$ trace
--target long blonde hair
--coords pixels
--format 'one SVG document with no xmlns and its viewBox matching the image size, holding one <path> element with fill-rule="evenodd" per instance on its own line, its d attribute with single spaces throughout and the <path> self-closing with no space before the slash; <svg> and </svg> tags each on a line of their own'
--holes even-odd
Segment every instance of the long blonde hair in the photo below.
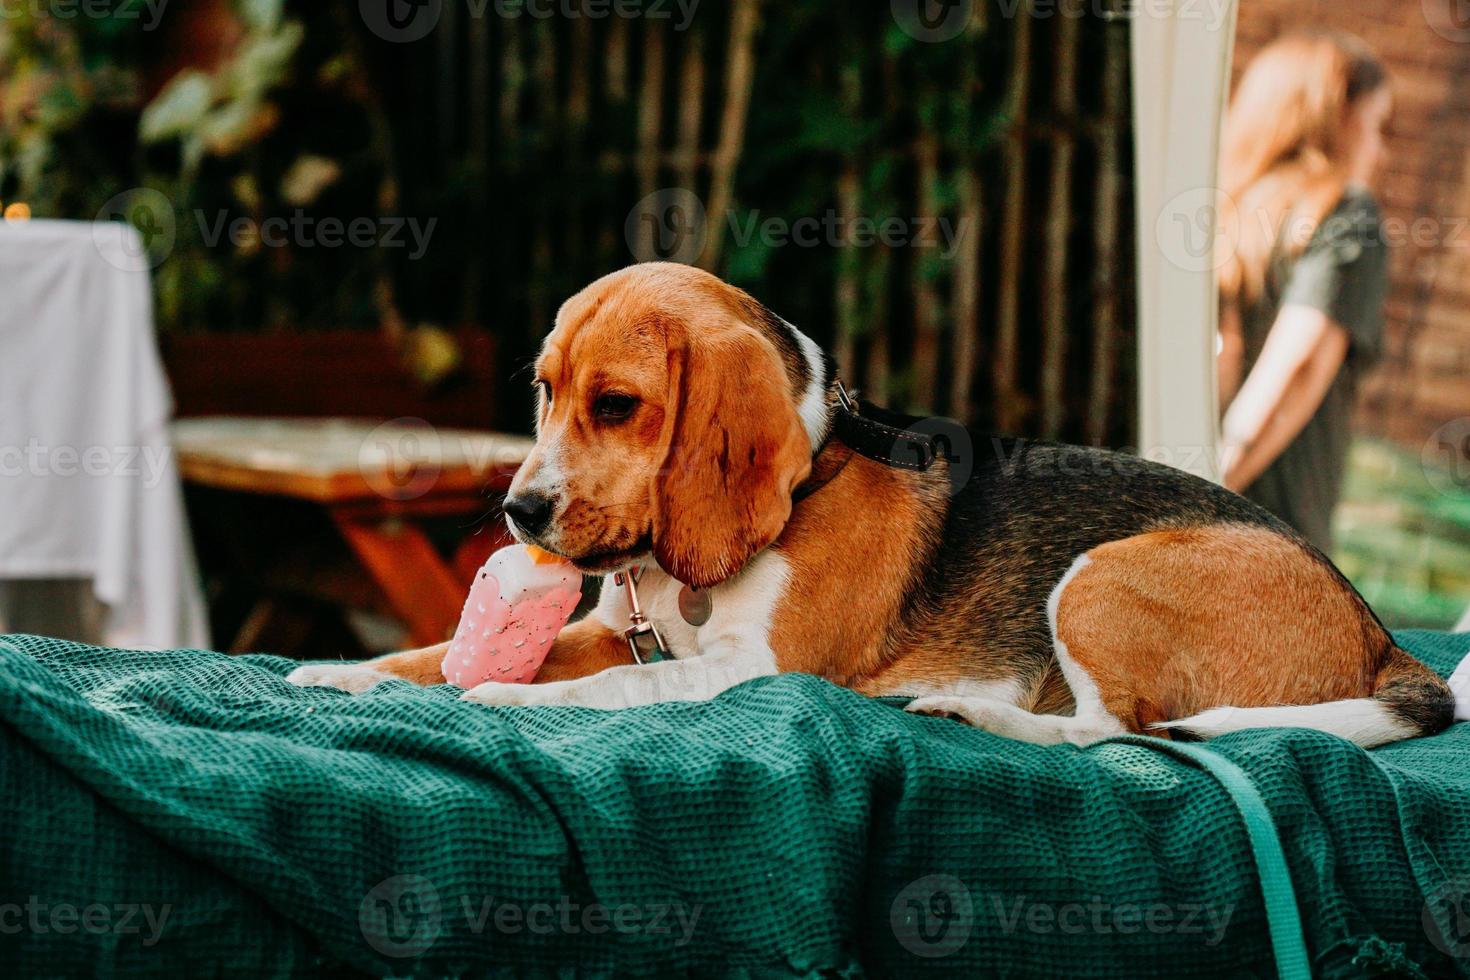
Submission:
<svg viewBox="0 0 1470 980">
<path fill-rule="evenodd" d="M 1299 254 L 1320 222 L 1341 200 L 1347 179 L 1343 134 L 1349 111 L 1357 101 L 1387 83 L 1386 70 L 1370 49 L 1356 37 L 1339 33 L 1313 32 L 1285 35 L 1261 50 L 1248 66 L 1231 101 L 1223 134 L 1221 159 L 1222 227 L 1234 236 L 1235 250 L 1218 271 L 1220 294 L 1224 303 L 1248 303 L 1261 295 L 1271 260 L 1280 246 L 1288 257 Z"/>
</svg>

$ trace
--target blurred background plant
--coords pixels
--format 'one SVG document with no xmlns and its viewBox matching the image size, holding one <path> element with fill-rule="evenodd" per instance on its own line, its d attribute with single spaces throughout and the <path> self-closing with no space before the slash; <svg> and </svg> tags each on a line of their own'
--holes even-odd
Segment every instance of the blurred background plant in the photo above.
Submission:
<svg viewBox="0 0 1470 980">
<path fill-rule="evenodd" d="M 123 0 L 102 16 L 61 18 L 36 5 L 17 5 L 0 37 L 0 74 L 7 78 L 0 131 L 0 199 L 24 200 L 37 217 L 91 218 L 125 195 L 116 212 L 132 217 L 129 201 L 140 187 L 160 192 L 172 204 L 174 234 L 154 273 L 158 321 L 165 332 L 282 332 L 317 327 L 379 327 L 403 349 L 415 376 L 430 385 L 458 366 L 456 340 L 430 323 L 409 327 L 398 310 L 389 262 L 380 249 L 302 252 L 307 242 L 266 249 L 259 232 L 267 216 L 312 213 L 369 216 L 398 212 L 398 192 L 389 127 L 369 83 L 345 4 L 301 5 L 303 15 L 287 16 L 282 0 L 204 0 L 165 14 L 155 31 L 139 30 L 148 13 L 144 0 Z M 322 112 L 335 122 L 321 127 Z"/>
<path fill-rule="evenodd" d="M 502 364 L 523 362 L 550 323 L 558 300 L 609 269 L 661 254 L 658 241 L 637 241 L 637 202 L 668 188 L 691 192 L 708 215 L 694 260 L 763 295 L 834 350 L 847 377 L 876 397 L 1018 431 L 1127 445 L 1132 432 L 1131 249 L 1128 141 L 1126 24 L 1103 16 L 1005 17 L 1002 3 L 964 4 L 964 30 L 945 44 L 922 41 L 885 10 L 871 16 L 834 0 L 786 8 L 772 30 L 758 2 L 696 5 L 687 24 L 665 3 L 619 6 L 632 16 L 511 16 L 446 2 L 436 29 L 417 43 L 389 43 L 369 29 L 353 0 L 203 0 L 169 6 L 150 31 L 143 0 L 120 0 L 105 18 L 22 13 L 0 43 L 0 71 L 8 78 L 0 150 L 0 200 L 25 199 L 38 217 L 92 218 L 122 191 L 149 187 L 170 200 L 177 233 L 155 271 L 158 319 L 165 334 L 379 328 L 416 378 L 433 386 L 460 368 L 463 324 L 492 333 Z M 269 217 L 433 220 L 428 253 L 414 261 L 403 248 L 325 248 L 298 240 L 273 248 L 257 232 Z M 809 247 L 766 232 L 767 220 L 816 220 L 825 229 Z M 893 241 L 853 245 L 855 223 L 883 227 L 898 229 Z M 507 388 L 499 409 L 522 409 L 521 392 Z"/>
<path fill-rule="evenodd" d="M 135 172 L 136 160 L 116 149 L 132 145 L 142 94 L 135 18 L 142 0 L 130 0 L 105 17 L 80 23 L 61 20 L 30 4 L 7 6 L 4 30 L 0 32 L 0 74 L 7 82 L 0 90 L 0 190 L 6 199 L 21 198 L 38 214 L 67 215 L 95 212 L 111 193 L 97 194 Z"/>
<path fill-rule="evenodd" d="M 1335 560 L 1385 622 L 1397 627 L 1448 628 L 1461 620 L 1470 598 L 1470 497 L 1463 473 L 1384 439 L 1364 437 L 1353 444 L 1343 499 L 1334 517 Z"/>
</svg>

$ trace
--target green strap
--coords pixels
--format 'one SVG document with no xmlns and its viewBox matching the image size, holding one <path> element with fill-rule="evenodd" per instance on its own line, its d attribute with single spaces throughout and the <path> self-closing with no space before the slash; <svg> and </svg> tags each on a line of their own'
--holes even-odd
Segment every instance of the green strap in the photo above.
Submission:
<svg viewBox="0 0 1470 980">
<path fill-rule="evenodd" d="M 1309 960 L 1293 886 L 1285 856 L 1270 812 L 1257 788 L 1243 769 L 1226 757 L 1201 745 L 1172 742 L 1153 737 L 1125 735 L 1107 739 L 1094 744 L 1122 743 L 1160 751 L 1194 765 L 1212 775 L 1227 792 L 1242 817 L 1259 874 L 1271 941 L 1279 977 L 1283 980 L 1310 979 Z"/>
</svg>

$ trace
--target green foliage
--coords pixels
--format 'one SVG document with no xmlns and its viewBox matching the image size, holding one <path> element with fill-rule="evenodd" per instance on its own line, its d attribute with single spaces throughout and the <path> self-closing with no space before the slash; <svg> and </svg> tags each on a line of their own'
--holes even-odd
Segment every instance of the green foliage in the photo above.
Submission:
<svg viewBox="0 0 1470 980">
<path fill-rule="evenodd" d="M 61 214 L 92 205 L 92 214 L 110 194 L 97 198 L 93 185 L 118 167 L 118 162 L 91 141 L 85 126 L 98 116 L 136 106 L 140 86 L 129 40 L 141 0 L 126 0 L 104 17 L 60 21 L 33 4 L 6 5 L 4 30 L 0 32 L 0 158 L 0 198 L 26 200 L 38 214 Z"/>
<path fill-rule="evenodd" d="M 206 154 L 229 157 L 257 142 L 275 126 L 278 111 L 269 99 L 271 92 L 285 79 L 293 57 L 303 40 L 303 27 L 298 21 L 280 21 L 279 1 L 241 0 L 241 6 L 254 11 L 243 19 L 248 29 L 237 53 L 212 73 L 190 68 L 180 72 L 143 111 L 139 123 L 139 136 L 146 145 L 177 139 L 181 147 L 181 191 L 190 190 Z"/>
<path fill-rule="evenodd" d="M 1450 474 L 1389 443 L 1359 439 L 1350 453 L 1343 501 L 1335 518 L 1335 560 L 1390 627 L 1451 628 L 1470 607 L 1470 489 L 1458 489 Z"/>
</svg>

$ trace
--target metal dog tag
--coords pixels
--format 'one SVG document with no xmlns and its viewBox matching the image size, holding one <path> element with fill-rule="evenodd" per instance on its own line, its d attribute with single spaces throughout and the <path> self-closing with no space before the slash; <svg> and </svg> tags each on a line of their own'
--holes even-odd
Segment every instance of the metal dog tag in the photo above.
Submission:
<svg viewBox="0 0 1470 980">
<path fill-rule="evenodd" d="M 694 627 L 699 627 L 707 623 L 712 614 L 712 601 L 708 590 L 696 590 L 685 584 L 678 595 L 678 607 L 681 615 L 685 622 Z"/>
</svg>

